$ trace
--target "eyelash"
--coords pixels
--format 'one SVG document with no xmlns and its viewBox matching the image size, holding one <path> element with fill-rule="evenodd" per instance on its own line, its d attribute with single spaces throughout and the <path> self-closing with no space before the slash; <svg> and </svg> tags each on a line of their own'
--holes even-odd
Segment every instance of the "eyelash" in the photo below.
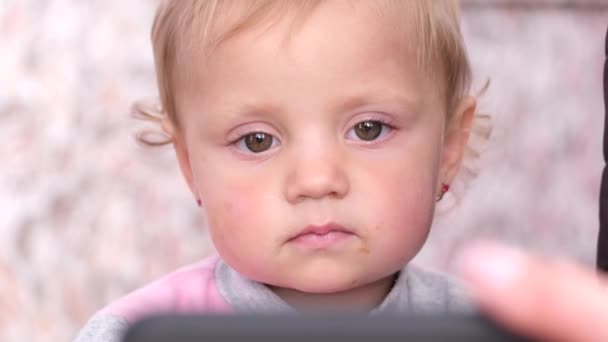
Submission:
<svg viewBox="0 0 608 342">
<path fill-rule="evenodd" d="M 382 128 L 381 135 L 373 140 L 368 141 L 361 139 L 351 139 L 359 142 L 357 143 L 370 144 L 376 143 L 381 140 L 397 128 L 389 121 L 383 117 L 381 118 L 375 117 L 368 119 L 356 122 L 347 132 L 347 136 L 351 132 L 355 130 L 356 126 L 362 123 L 369 122 L 375 122 L 381 124 Z M 386 129 L 389 132 L 385 132 Z"/>
<path fill-rule="evenodd" d="M 263 131 L 252 131 L 242 135 L 233 142 L 232 143 L 239 151 L 239 152 L 248 154 L 253 155 L 262 155 L 280 145 L 280 141 L 273 134 L 267 133 Z M 249 136 L 256 134 L 263 134 L 268 136 L 273 139 L 271 147 L 267 150 L 257 153 L 250 150 L 246 147 L 245 139 Z"/>
<path fill-rule="evenodd" d="M 254 130 L 242 134 L 237 138 L 231 141 L 230 145 L 234 146 L 240 153 L 250 155 L 262 155 L 280 145 L 280 140 L 276 138 L 274 134 L 267 133 L 262 130 Z M 354 131 L 357 125 L 367 122 L 376 122 L 382 125 L 381 135 L 373 140 L 368 141 L 361 139 L 351 139 L 360 143 L 367 144 L 372 144 L 382 139 L 392 132 L 396 128 L 390 121 L 383 117 L 371 117 L 369 119 L 358 121 L 347 131 L 346 135 L 348 136 L 350 132 Z M 254 134 L 264 134 L 269 136 L 273 139 L 272 146 L 267 150 L 257 153 L 250 150 L 245 145 L 245 138 Z M 388 132 L 384 131 L 388 130 Z"/>
</svg>

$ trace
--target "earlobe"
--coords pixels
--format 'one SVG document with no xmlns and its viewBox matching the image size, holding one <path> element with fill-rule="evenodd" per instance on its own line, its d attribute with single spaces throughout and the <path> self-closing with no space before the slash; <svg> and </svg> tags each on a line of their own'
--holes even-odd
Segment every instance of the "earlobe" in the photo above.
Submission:
<svg viewBox="0 0 608 342">
<path fill-rule="evenodd" d="M 440 202 L 443 198 L 445 194 L 449 191 L 450 187 L 450 185 L 445 183 L 442 183 L 441 188 L 439 193 L 436 197 L 436 202 Z"/>
<path fill-rule="evenodd" d="M 457 107 L 446 127 L 446 132 L 440 177 L 439 182 L 451 183 L 458 172 L 461 166 L 466 148 L 468 143 L 476 111 L 476 99 L 473 97 L 465 97 L 459 102 Z"/>
</svg>

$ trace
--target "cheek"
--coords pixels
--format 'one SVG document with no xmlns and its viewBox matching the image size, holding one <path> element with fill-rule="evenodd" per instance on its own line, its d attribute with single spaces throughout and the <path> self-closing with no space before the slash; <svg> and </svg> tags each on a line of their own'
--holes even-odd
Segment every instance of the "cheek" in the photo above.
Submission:
<svg viewBox="0 0 608 342">
<path fill-rule="evenodd" d="M 362 207 L 369 208 L 368 213 L 375 216 L 364 217 L 367 222 L 378 222 L 371 227 L 380 227 L 383 231 L 371 232 L 377 234 L 374 240 L 380 245 L 374 249 L 384 249 L 388 252 L 397 251 L 410 255 L 417 252 L 426 239 L 433 218 L 435 199 L 434 193 L 436 178 L 436 160 L 430 159 L 425 161 L 417 160 L 403 160 L 383 163 L 381 167 L 367 170 L 361 177 L 361 182 L 365 184 L 365 190 L 361 194 Z"/>
<path fill-rule="evenodd" d="M 265 199 L 265 185 L 251 181 L 237 181 L 215 177 L 212 182 L 200 183 L 201 195 L 209 228 L 214 245 L 218 251 L 226 261 L 232 261 L 232 264 L 241 264 L 245 261 L 240 259 L 242 255 L 245 259 L 251 256 L 248 251 L 260 247 L 266 241 L 272 241 L 271 237 L 265 236 L 269 231 L 264 228 L 270 226 L 267 213 L 271 210 L 272 202 Z"/>
<path fill-rule="evenodd" d="M 433 215 L 434 207 L 434 198 L 433 194 L 434 184 L 434 177 L 430 177 L 422 175 L 406 175 L 402 172 L 399 177 L 391 177 L 386 174 L 377 186 L 377 188 L 385 189 L 376 201 L 377 211 L 385 213 L 384 218 L 387 222 L 386 226 L 393 230 L 412 233 L 414 231 L 428 229 Z"/>
<path fill-rule="evenodd" d="M 247 222 L 250 224 L 258 222 L 261 217 L 261 206 L 263 202 L 259 200 L 258 191 L 247 184 L 239 184 L 219 182 L 215 182 L 214 184 L 204 187 L 202 198 L 205 205 L 207 219 L 211 230 L 218 233 L 217 236 L 228 234 L 232 236 L 237 235 L 242 235 L 242 231 L 247 230 L 248 225 L 243 223 Z"/>
<path fill-rule="evenodd" d="M 377 198 L 369 201 L 372 205 L 376 203 L 394 211 L 400 212 L 427 208 L 429 201 L 433 199 L 438 170 L 438 153 L 425 152 L 411 153 L 401 152 L 393 154 L 401 157 L 392 157 L 359 165 L 365 165 L 357 175 L 357 182 L 369 195 Z"/>
</svg>

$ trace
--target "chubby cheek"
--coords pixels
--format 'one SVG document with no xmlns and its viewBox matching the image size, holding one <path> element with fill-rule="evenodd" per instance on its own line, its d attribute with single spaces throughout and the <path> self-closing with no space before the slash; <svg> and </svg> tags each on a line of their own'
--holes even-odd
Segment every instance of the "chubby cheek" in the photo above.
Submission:
<svg viewBox="0 0 608 342">
<path fill-rule="evenodd" d="M 272 227 L 268 213 L 272 203 L 264 198 L 263 185 L 252 182 L 219 181 L 216 177 L 215 182 L 208 184 L 202 184 L 202 197 L 205 209 L 205 213 L 214 245 L 218 252 L 227 263 L 244 274 L 249 275 L 252 268 L 267 258 L 273 247 L 274 237 L 267 227 Z"/>
<path fill-rule="evenodd" d="M 365 219 L 369 223 L 370 244 L 372 251 L 378 253 L 387 260 L 393 260 L 397 263 L 407 262 L 418 252 L 426 240 L 432 221 L 434 210 L 434 184 L 436 176 L 432 173 L 431 168 L 418 164 L 421 168 L 415 169 L 395 166 L 390 168 L 386 163 L 384 168 L 371 171 L 377 176 L 365 178 L 369 180 L 373 178 L 373 182 L 367 181 L 365 196 L 367 210 Z"/>
<path fill-rule="evenodd" d="M 431 226 L 434 209 L 434 201 L 431 191 L 417 191 L 409 194 L 395 194 L 394 199 L 389 205 L 392 215 L 388 215 L 386 225 L 387 233 L 384 242 L 395 248 L 387 248 L 387 251 L 393 250 L 408 260 L 415 256 L 423 245 L 427 238 Z M 418 196 L 412 196 L 417 192 Z"/>
</svg>

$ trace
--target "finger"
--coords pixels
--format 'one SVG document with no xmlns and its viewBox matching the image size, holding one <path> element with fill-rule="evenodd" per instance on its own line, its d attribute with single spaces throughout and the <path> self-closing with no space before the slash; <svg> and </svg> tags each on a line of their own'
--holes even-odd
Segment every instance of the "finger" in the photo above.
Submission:
<svg viewBox="0 0 608 342">
<path fill-rule="evenodd" d="M 459 262 L 459 271 L 481 310 L 500 323 L 523 335 L 546 341 L 571 341 L 582 342 L 608 341 L 608 292 L 605 279 L 601 279 L 594 271 L 584 269 L 562 261 L 549 261 L 527 256 L 515 250 L 488 244 L 474 247 L 461 255 Z"/>
</svg>

